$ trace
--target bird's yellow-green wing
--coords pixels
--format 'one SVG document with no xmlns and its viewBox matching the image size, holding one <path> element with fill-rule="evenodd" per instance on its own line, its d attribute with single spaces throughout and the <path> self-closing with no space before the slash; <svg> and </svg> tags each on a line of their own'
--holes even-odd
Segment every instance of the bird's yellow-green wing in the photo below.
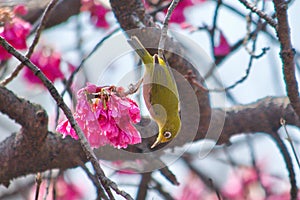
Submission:
<svg viewBox="0 0 300 200">
<path fill-rule="evenodd" d="M 159 57 L 156 53 L 153 57 L 154 67 L 153 73 L 151 74 L 151 78 L 153 82 L 153 83 L 157 83 L 167 88 L 168 89 L 176 96 L 178 102 L 179 100 L 179 96 L 177 87 L 175 79 L 170 67 L 166 65 L 166 64 L 163 59 L 159 58 Z"/>
<path fill-rule="evenodd" d="M 174 79 L 174 77 L 170 69 L 165 64 L 163 65 L 159 64 L 157 58 L 158 60 L 158 55 L 154 55 L 154 68 L 153 73 L 150 74 L 151 89 L 150 92 L 150 101 L 152 105 L 157 104 L 159 104 L 166 109 L 164 114 L 163 112 L 157 113 L 156 111 L 156 115 L 165 115 L 165 114 L 169 115 L 178 112 L 179 108 L 179 97 L 176 83 Z"/>
</svg>

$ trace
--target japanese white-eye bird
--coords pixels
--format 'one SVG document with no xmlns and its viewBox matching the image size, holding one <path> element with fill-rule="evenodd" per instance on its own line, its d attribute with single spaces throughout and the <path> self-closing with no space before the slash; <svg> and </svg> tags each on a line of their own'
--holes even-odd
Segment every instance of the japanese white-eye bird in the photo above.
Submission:
<svg viewBox="0 0 300 200">
<path fill-rule="evenodd" d="M 181 126 L 181 121 L 179 111 L 179 96 L 177 86 L 173 75 L 170 68 L 167 65 L 163 58 L 161 58 L 156 54 L 153 56 L 147 51 L 136 36 L 132 36 L 128 41 L 129 43 L 139 56 L 144 64 L 145 68 L 143 79 L 143 95 L 146 106 L 149 111 L 151 118 L 157 122 L 159 130 L 158 136 L 151 148 L 153 148 L 159 144 L 167 142 L 172 140 L 179 133 Z"/>
</svg>

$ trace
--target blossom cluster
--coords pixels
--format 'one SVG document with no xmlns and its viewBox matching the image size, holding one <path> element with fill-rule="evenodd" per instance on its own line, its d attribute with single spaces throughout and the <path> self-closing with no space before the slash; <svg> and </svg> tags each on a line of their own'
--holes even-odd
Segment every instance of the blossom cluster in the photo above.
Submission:
<svg viewBox="0 0 300 200">
<path fill-rule="evenodd" d="M 24 6 L 20 5 L 15 7 L 13 11 L 12 11 L 8 8 L 0 8 L 0 21 L 3 26 L 1 27 L 0 25 L 0 36 L 2 37 L 15 48 L 19 50 L 23 50 L 27 48 L 26 39 L 30 32 L 31 28 L 31 24 L 16 16 L 22 14 L 22 15 L 26 14 L 26 10 Z M 12 57 L 12 55 L 7 52 L 1 45 L 0 48 L 0 61 L 6 60 Z"/>
<path fill-rule="evenodd" d="M 86 11 L 90 12 L 91 21 L 95 24 L 96 27 L 103 28 L 108 28 L 109 26 L 108 22 L 106 20 L 106 15 L 109 10 L 106 8 L 96 0 L 81 0 L 82 8 L 81 6 L 81 11 Z"/>
<path fill-rule="evenodd" d="M 133 125 L 134 123 L 138 123 L 140 120 L 140 111 L 137 104 L 129 98 L 120 96 L 118 92 L 121 89 L 114 86 L 106 87 L 98 87 L 92 84 L 89 84 L 77 92 L 77 101 L 76 112 L 74 113 L 74 117 L 83 131 L 91 146 L 97 148 L 109 144 L 117 148 L 126 148 L 128 144 L 136 144 L 141 142 L 141 138 L 139 133 Z M 79 139 L 77 135 L 69 122 L 66 120 L 59 124 L 56 130 L 64 135 L 64 136 L 69 135 L 75 139 Z"/>
<path fill-rule="evenodd" d="M 34 52 L 30 58 L 33 64 L 35 64 L 45 75 L 49 80 L 53 82 L 56 80 L 60 80 L 64 79 L 64 75 L 61 70 L 61 54 L 58 52 L 50 48 L 46 47 L 42 47 Z M 25 68 L 24 71 L 24 77 L 29 83 L 34 84 L 43 84 L 40 80 L 29 68 Z"/>
</svg>

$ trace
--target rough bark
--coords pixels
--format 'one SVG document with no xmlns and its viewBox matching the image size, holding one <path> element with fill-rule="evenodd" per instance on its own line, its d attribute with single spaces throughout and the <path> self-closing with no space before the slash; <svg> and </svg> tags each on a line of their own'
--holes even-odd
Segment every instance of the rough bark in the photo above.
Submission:
<svg viewBox="0 0 300 200">
<path fill-rule="evenodd" d="M 22 131 L 13 134 L 0 143 L 0 184 L 8 185 L 10 180 L 27 174 L 39 172 L 55 168 L 65 169 L 79 166 L 80 163 L 87 161 L 79 143 L 68 137 L 64 139 L 59 135 L 47 131 L 47 136 L 40 142 L 36 146 L 36 139 L 42 137 L 41 133 L 31 129 L 31 132 L 26 132 L 25 135 Z M 278 129 L 280 126 L 279 120 L 283 117 L 290 125 L 300 126 L 299 118 L 293 110 L 289 102 L 287 97 L 269 97 L 260 100 L 252 104 L 233 107 L 226 111 L 221 109 L 214 109 L 213 112 L 216 112 L 216 118 L 222 118 L 225 111 L 226 113 L 225 123 L 220 137 L 218 141 L 220 144 L 228 141 L 231 136 L 242 133 L 267 132 L 271 129 Z M 9 98 L 11 102 L 16 101 L 23 101 L 2 87 L 0 94 L 5 92 L 7 96 L 0 95 L 0 102 L 6 102 Z M 97 154 L 103 159 L 112 160 L 129 159 L 121 156 L 105 157 L 106 147 L 97 150 Z M 142 133 L 153 132 L 154 126 L 148 126 L 149 120 L 143 120 L 141 126 L 147 126 Z M 145 146 L 139 144 L 137 148 L 129 147 L 128 151 L 142 151 Z M 143 141 L 143 144 L 152 144 L 154 138 L 151 137 Z M 200 131 L 193 140 L 196 141 L 202 139 L 203 136 Z M 169 147 L 185 144 L 185 141 L 180 140 Z M 0 111 L 2 112 L 6 109 L 4 103 L 0 103 Z M 15 115 L 16 121 L 23 118 L 23 115 Z M 38 138 L 30 137 L 26 137 L 26 135 L 36 135 Z M 32 118 L 25 118 L 30 122 Z M 214 123 L 218 123 L 217 119 Z"/>
</svg>

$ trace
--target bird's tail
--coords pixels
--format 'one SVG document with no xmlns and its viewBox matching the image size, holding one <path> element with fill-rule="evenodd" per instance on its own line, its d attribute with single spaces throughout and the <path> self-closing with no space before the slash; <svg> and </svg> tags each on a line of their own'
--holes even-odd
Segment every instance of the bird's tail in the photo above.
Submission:
<svg viewBox="0 0 300 200">
<path fill-rule="evenodd" d="M 147 51 L 140 41 L 136 36 L 131 36 L 131 39 L 128 39 L 128 42 L 136 52 L 142 60 L 144 64 L 153 64 L 153 58 L 151 54 Z"/>
</svg>

